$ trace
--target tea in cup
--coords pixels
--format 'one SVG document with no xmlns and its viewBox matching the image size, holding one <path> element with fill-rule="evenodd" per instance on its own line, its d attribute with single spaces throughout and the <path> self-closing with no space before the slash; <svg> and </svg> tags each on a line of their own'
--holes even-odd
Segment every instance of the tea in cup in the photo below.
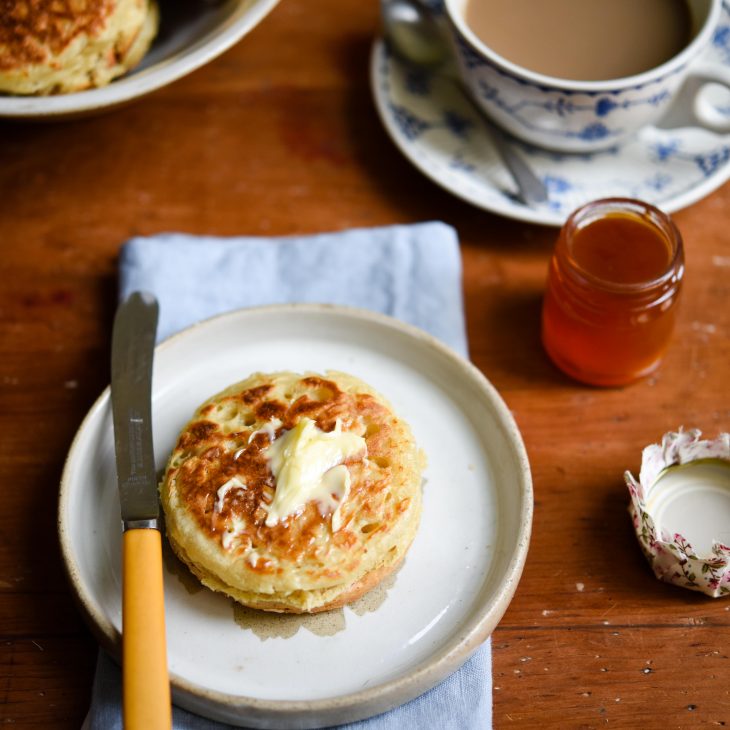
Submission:
<svg viewBox="0 0 730 730">
<path fill-rule="evenodd" d="M 730 88 L 730 70 L 723 65 L 703 63 L 699 57 L 710 44 L 722 12 L 722 0 L 555 0 L 548 2 L 530 0 L 445 0 L 445 7 L 461 77 L 477 102 L 498 124 L 517 137 L 539 146 L 567 152 L 588 152 L 617 145 L 644 126 L 654 123 L 665 113 L 690 78 L 696 95 L 705 82 L 716 82 Z M 730 132 L 730 121 L 700 112 L 697 104 L 696 122 L 717 132 Z"/>
</svg>

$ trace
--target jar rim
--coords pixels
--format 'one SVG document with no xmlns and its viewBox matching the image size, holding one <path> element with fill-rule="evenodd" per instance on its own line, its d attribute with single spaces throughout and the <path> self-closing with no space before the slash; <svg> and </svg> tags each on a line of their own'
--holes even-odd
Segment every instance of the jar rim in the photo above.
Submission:
<svg viewBox="0 0 730 730">
<path fill-rule="evenodd" d="M 648 202 L 632 198 L 612 197 L 595 200 L 585 204 L 572 212 L 562 227 L 558 243 L 562 242 L 570 265 L 570 273 L 591 286 L 607 292 L 623 294 L 637 294 L 651 291 L 664 285 L 673 279 L 683 267 L 683 241 L 680 233 L 670 216 Z M 651 224 L 667 241 L 671 247 L 671 257 L 663 273 L 649 280 L 627 283 L 615 282 L 597 275 L 584 268 L 575 257 L 568 242 L 578 231 L 605 216 L 614 213 L 628 214 Z"/>
</svg>

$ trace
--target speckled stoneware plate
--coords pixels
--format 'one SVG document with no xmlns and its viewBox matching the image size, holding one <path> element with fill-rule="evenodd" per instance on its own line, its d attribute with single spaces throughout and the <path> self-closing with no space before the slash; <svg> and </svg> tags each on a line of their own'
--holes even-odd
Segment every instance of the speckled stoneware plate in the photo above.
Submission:
<svg viewBox="0 0 730 730">
<path fill-rule="evenodd" d="M 453 80 L 438 73 L 428 73 L 404 64 L 391 54 L 383 40 L 376 40 L 371 57 L 371 85 L 377 109 L 386 130 L 402 153 L 423 173 L 448 191 L 480 208 L 515 219 L 550 225 L 561 225 L 572 211 L 590 200 L 616 196 L 642 199 L 670 213 L 696 202 L 723 184 L 730 176 L 730 135 L 712 133 L 675 114 L 672 125 L 682 125 L 671 129 L 648 127 L 623 146 L 592 154 L 565 154 L 537 148 L 515 140 L 513 144 L 528 161 L 548 189 L 549 201 L 530 208 L 514 196 L 514 184 L 504 168 L 480 119 Z M 730 67 L 730 7 L 724 4 L 720 23 L 703 59 Z M 709 86 L 701 99 L 714 116 L 730 117 L 730 103 L 727 90 Z"/>
<path fill-rule="evenodd" d="M 477 369 L 427 334 L 383 315 L 321 305 L 292 305 L 238 311 L 212 319 L 172 337 L 157 348 L 153 384 L 153 414 L 156 463 L 161 470 L 180 430 L 199 403 L 254 371 L 340 369 L 360 377 L 382 392 L 411 426 L 428 459 L 424 489 L 424 511 L 419 531 L 400 571 L 353 606 L 313 617 L 276 616 L 238 608 L 231 600 L 202 588 L 168 552 L 165 565 L 165 598 L 169 663 L 175 703 L 206 716 L 237 725 L 303 728 L 336 724 L 376 714 L 420 695 L 461 665 L 495 628 L 516 588 L 527 553 L 533 504 L 529 466 L 518 428 L 496 391 Z M 71 447 L 61 482 L 59 525 L 62 552 L 74 591 L 104 647 L 117 654 L 121 622 L 120 523 L 109 394 L 106 390 L 90 410 Z"/>
<path fill-rule="evenodd" d="M 279 0 L 224 0 L 217 2 L 202 0 L 158 0 L 160 8 L 160 28 L 156 39 L 140 65 L 124 76 L 104 87 L 76 93 L 51 96 L 0 96 L 0 118 L 50 120 L 91 114 L 126 103 L 166 85 L 204 65 L 228 49 L 250 31 L 275 7 Z"/>
</svg>

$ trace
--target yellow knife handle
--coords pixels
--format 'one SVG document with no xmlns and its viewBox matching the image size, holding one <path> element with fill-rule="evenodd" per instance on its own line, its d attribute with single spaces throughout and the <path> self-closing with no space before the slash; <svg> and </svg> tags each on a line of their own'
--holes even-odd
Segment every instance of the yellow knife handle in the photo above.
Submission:
<svg viewBox="0 0 730 730">
<path fill-rule="evenodd" d="M 167 665 L 162 568 L 161 535 L 158 529 L 127 529 L 123 535 L 123 711 L 125 730 L 169 730 L 171 726 L 171 706 L 169 678 Z"/>
</svg>

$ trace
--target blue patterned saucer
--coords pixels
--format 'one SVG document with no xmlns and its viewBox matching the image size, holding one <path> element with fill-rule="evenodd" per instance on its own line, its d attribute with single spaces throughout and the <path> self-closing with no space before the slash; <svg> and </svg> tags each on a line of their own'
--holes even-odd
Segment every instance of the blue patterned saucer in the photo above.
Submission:
<svg viewBox="0 0 730 730">
<path fill-rule="evenodd" d="M 518 141 L 512 141 L 549 189 L 549 201 L 533 207 L 526 206 L 514 195 L 514 184 L 501 162 L 480 119 L 453 80 L 446 76 L 417 69 L 404 64 L 390 52 L 385 41 L 376 40 L 371 54 L 371 84 L 377 109 L 388 133 L 405 156 L 423 173 L 445 189 L 480 208 L 523 221 L 560 226 L 574 209 L 591 200 L 613 196 L 638 198 L 653 204 L 670 213 L 692 204 L 722 185 L 730 176 L 730 134 L 716 134 L 696 125 L 667 130 L 649 126 L 623 146 L 588 154 L 566 154 L 540 149 Z M 722 22 L 716 33 L 713 45 L 705 52 L 707 59 L 730 66 L 730 15 L 725 7 Z M 726 90 L 719 89 L 721 96 L 712 102 L 718 113 L 730 116 Z"/>
</svg>

